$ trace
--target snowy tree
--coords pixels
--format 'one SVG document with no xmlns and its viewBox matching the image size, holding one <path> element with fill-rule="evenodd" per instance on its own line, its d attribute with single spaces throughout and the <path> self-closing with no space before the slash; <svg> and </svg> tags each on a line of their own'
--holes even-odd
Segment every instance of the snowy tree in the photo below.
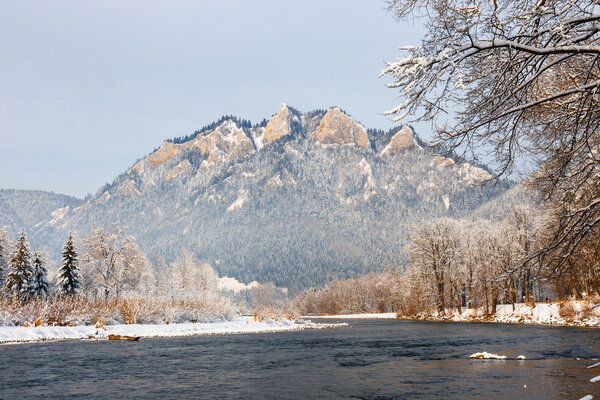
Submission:
<svg viewBox="0 0 600 400">
<path fill-rule="evenodd" d="M 218 276 L 210 264 L 205 262 L 201 263 L 196 262 L 194 258 L 189 251 L 185 250 L 172 264 L 169 270 L 168 275 L 171 283 L 168 291 L 174 297 L 190 297 L 201 296 L 211 291 L 215 290 Z"/>
<path fill-rule="evenodd" d="M 117 298 L 127 292 L 143 293 L 153 291 L 154 279 L 150 267 L 145 255 L 139 248 L 132 237 L 125 237 L 122 229 L 114 225 L 110 227 L 99 227 L 92 230 L 85 238 L 83 243 L 88 250 L 83 256 L 85 271 L 92 278 L 91 290 L 107 299 L 112 297 Z"/>
<path fill-rule="evenodd" d="M 408 252 L 410 268 L 418 272 L 416 276 L 420 276 L 432 302 L 440 315 L 445 313 L 446 307 L 452 303 L 459 308 L 461 304 L 461 265 L 458 261 L 460 248 L 459 231 L 456 226 L 456 222 L 450 219 L 445 218 L 425 223 L 419 228 L 415 236 L 409 245 Z"/>
<path fill-rule="evenodd" d="M 389 62 L 381 74 L 393 77 L 390 87 L 400 90 L 404 102 L 386 113 L 400 119 L 411 113 L 417 120 L 432 121 L 438 124 L 437 144 L 476 158 L 483 148 L 494 154 L 499 175 L 511 171 L 519 160 L 526 156 L 537 165 L 530 184 L 543 194 L 544 204 L 555 217 L 544 233 L 547 239 L 541 253 L 556 275 L 560 275 L 580 246 L 600 229 L 600 60 L 600 4 L 595 0 L 504 0 L 484 1 L 462 0 L 390 0 L 390 8 L 401 18 L 416 14 L 426 17 L 427 34 L 420 45 L 402 48 L 407 53 L 395 62 Z"/>
<path fill-rule="evenodd" d="M 8 242 L 5 228 L 0 228 L 0 292 L 2 292 L 5 286 L 6 275 L 8 272 L 8 258 L 7 254 L 8 246 Z"/>
<path fill-rule="evenodd" d="M 42 259 L 39 251 L 35 251 L 33 257 L 33 268 L 34 272 L 33 281 L 33 287 L 32 294 L 36 296 L 42 296 L 47 297 L 49 294 L 49 285 L 47 277 L 47 270 L 44 266 L 44 262 Z"/>
<path fill-rule="evenodd" d="M 63 248 L 62 255 L 62 265 L 58 272 L 58 286 L 60 294 L 71 295 L 76 294 L 81 289 L 82 285 L 81 274 L 80 276 L 78 254 L 74 245 L 72 234 L 69 235 Z"/>
<path fill-rule="evenodd" d="M 9 262 L 9 271 L 6 279 L 8 292 L 19 299 L 28 300 L 34 292 L 34 271 L 31 258 L 29 243 L 24 230 L 22 229 L 20 234 L 16 241 L 14 250 L 11 258 Z"/>
</svg>

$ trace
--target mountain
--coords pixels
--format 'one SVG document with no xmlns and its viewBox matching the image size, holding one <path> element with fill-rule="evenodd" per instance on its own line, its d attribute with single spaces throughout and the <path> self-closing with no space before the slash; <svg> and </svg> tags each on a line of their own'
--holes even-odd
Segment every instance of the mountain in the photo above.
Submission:
<svg viewBox="0 0 600 400">
<path fill-rule="evenodd" d="M 80 238 L 95 225 L 116 223 L 126 227 L 152 259 L 163 259 L 169 264 L 184 248 L 213 264 L 220 274 L 234 277 L 243 282 L 268 280 L 295 291 L 359 273 L 379 270 L 404 262 L 403 247 L 414 228 L 420 221 L 437 216 L 464 216 L 505 191 L 509 185 L 505 182 L 481 185 L 490 175 L 485 169 L 442 156 L 427 148 L 409 126 L 403 126 L 386 132 L 367 129 L 339 108 L 303 113 L 283 103 L 275 115 L 257 125 L 228 116 L 186 137 L 168 140 L 81 204 L 68 204 L 35 226 L 31 234 L 58 248 L 70 229 Z"/>
<path fill-rule="evenodd" d="M 57 216 L 56 210 L 68 207 L 71 209 L 77 207 L 82 204 L 82 200 L 70 196 L 49 192 L 32 190 L 0 189 L 0 228 L 6 227 L 8 231 L 9 237 L 15 236 L 22 227 L 28 232 L 34 231 L 34 226 L 42 221 L 48 221 Z"/>
</svg>

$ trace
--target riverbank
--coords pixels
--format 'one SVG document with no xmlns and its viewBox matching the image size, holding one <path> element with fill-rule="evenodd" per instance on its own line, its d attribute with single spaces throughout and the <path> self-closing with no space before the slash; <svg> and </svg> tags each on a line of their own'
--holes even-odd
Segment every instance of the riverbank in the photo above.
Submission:
<svg viewBox="0 0 600 400">
<path fill-rule="evenodd" d="M 486 315 L 482 309 L 463 309 L 460 314 L 457 309 L 449 310 L 443 315 L 432 313 L 422 313 L 411 316 L 394 313 L 372 313 L 337 315 L 307 316 L 316 318 L 333 319 L 391 319 L 437 321 L 472 322 L 514 323 L 571 326 L 596 327 L 600 326 L 600 307 L 594 308 L 593 304 L 582 301 L 568 301 L 559 303 L 515 304 L 497 305 L 496 315 Z"/>
<path fill-rule="evenodd" d="M 266 319 L 259 321 L 250 316 L 240 316 L 231 319 L 213 322 L 168 324 L 128 324 L 101 326 L 58 326 L 0 327 L 0 343 L 18 343 L 51 340 L 73 340 L 77 339 L 98 340 L 107 340 L 109 335 L 115 335 L 147 337 L 168 337 L 202 335 L 227 334 L 256 333 L 294 331 L 309 329 L 323 329 L 341 326 L 340 324 L 332 324 L 314 323 L 310 321 L 281 319 Z"/>
</svg>

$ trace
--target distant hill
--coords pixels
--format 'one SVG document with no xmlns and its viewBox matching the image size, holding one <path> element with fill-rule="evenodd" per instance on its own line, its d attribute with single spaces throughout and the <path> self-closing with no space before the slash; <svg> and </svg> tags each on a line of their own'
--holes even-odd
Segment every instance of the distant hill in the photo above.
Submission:
<svg viewBox="0 0 600 400">
<path fill-rule="evenodd" d="M 53 212 L 64 207 L 75 208 L 82 204 L 82 200 L 66 195 L 49 192 L 32 190 L 0 189 L 0 228 L 6 226 L 10 237 L 15 236 L 20 229 L 24 227 L 27 232 L 35 231 L 34 226 L 42 221 L 46 221 L 51 220 Z"/>
<path fill-rule="evenodd" d="M 189 136 L 165 141 L 153 153 L 142 159 L 83 203 L 64 203 L 65 208 L 40 216 L 40 223 L 31 229 L 31 235 L 52 246 L 60 246 L 67 231 L 74 230 L 79 239 L 95 225 L 117 223 L 126 227 L 152 259 L 163 258 L 168 264 L 185 248 L 213 264 L 220 274 L 234 277 L 243 282 L 268 280 L 295 291 L 359 273 L 379 270 L 404 262 L 403 246 L 419 222 L 437 216 L 464 217 L 507 190 L 509 183 L 480 185 L 490 175 L 485 169 L 439 155 L 425 147 L 409 126 L 399 127 L 386 132 L 369 130 L 338 108 L 303 113 L 283 103 L 275 115 L 257 125 L 228 116 Z"/>
</svg>

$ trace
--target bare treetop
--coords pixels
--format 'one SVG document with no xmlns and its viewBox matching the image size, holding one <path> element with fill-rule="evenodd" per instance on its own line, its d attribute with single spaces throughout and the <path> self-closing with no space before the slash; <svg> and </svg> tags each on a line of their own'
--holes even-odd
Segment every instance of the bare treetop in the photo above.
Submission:
<svg viewBox="0 0 600 400">
<path fill-rule="evenodd" d="M 537 163 L 537 170 L 531 180 L 555 209 L 555 229 L 547 248 L 565 247 L 559 252 L 562 259 L 567 260 L 585 236 L 600 223 L 599 197 L 600 185 L 600 2 L 591 0 L 551 0 L 525 1 L 505 0 L 483 1 L 449 0 L 391 0 L 388 7 L 401 19 L 413 13 L 427 16 L 427 34 L 420 46 L 402 48 L 406 55 L 393 62 L 389 62 L 381 74 L 392 76 L 394 80 L 389 86 L 400 90 L 403 102 L 386 113 L 398 119 L 411 115 L 416 119 L 439 123 L 436 143 L 461 152 L 468 152 L 475 157 L 484 147 L 494 154 L 499 175 L 512 171 L 517 157 L 524 156 Z"/>
</svg>

